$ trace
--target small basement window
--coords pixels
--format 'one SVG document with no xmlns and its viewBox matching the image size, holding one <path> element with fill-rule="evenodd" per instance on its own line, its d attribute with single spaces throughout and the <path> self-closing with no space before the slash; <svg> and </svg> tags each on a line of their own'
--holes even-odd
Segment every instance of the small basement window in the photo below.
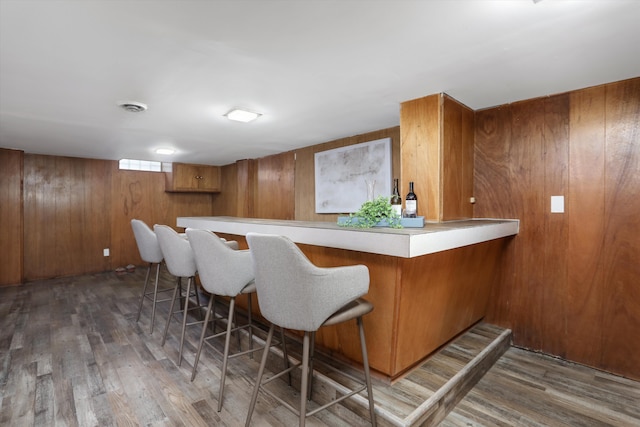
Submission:
<svg viewBox="0 0 640 427">
<path fill-rule="evenodd" d="M 149 171 L 154 172 L 161 172 L 161 162 L 157 161 L 153 161 L 130 159 L 120 159 L 119 162 L 119 169 L 125 170 Z"/>
</svg>

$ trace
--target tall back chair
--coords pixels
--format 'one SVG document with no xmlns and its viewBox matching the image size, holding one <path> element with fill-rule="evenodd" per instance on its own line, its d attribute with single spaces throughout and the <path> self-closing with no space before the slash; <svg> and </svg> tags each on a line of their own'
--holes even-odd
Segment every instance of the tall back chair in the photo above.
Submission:
<svg viewBox="0 0 640 427">
<path fill-rule="evenodd" d="M 281 374 L 276 375 L 262 382 L 266 361 L 266 351 L 263 355 L 246 420 L 246 426 L 249 426 L 260 388 L 299 416 L 299 425 L 304 427 L 306 418 L 327 407 L 343 400 L 366 389 L 368 395 L 370 415 L 372 426 L 376 424 L 374 404 L 362 318 L 373 309 L 372 304 L 361 298 L 369 291 L 369 269 L 364 265 L 324 268 L 316 267 L 291 240 L 283 236 L 253 233 L 248 233 L 246 237 L 252 253 L 258 299 L 261 313 L 271 324 L 265 345 L 270 345 L 275 325 L 304 332 L 302 362 L 287 369 L 302 365 L 299 411 L 262 386 Z M 307 412 L 306 407 L 307 398 L 311 396 L 313 352 L 316 331 L 322 326 L 333 325 L 356 318 L 359 331 L 365 380 L 364 385 L 317 409 Z"/>
<path fill-rule="evenodd" d="M 149 334 L 153 333 L 156 309 L 157 303 L 170 300 L 167 298 L 158 300 L 158 292 L 163 292 L 171 289 L 159 289 L 158 287 L 160 268 L 164 257 L 157 240 L 155 232 L 143 221 L 136 219 L 132 219 L 131 224 L 141 259 L 148 264 L 148 266 L 136 320 L 137 323 L 140 318 L 144 300 L 149 298 L 152 302 L 152 310 Z M 155 263 L 156 268 L 155 271 L 155 281 L 153 291 L 146 292 L 148 285 L 152 268 Z"/>
<path fill-rule="evenodd" d="M 209 231 L 193 229 L 187 229 L 186 233 L 194 252 L 199 277 L 203 288 L 212 295 L 229 297 L 229 306 L 226 331 L 211 335 L 205 338 L 207 325 L 213 312 L 214 297 L 210 298 L 195 359 L 191 380 L 195 378 L 198 363 L 203 345 L 205 341 L 224 335 L 225 339 L 218 403 L 218 411 L 222 409 L 224 387 L 227 370 L 228 359 L 256 351 L 263 347 L 253 349 L 252 294 L 256 292 L 251 254 L 249 250 L 237 250 L 237 242 L 225 242 L 213 233 Z M 249 349 L 229 355 L 231 332 L 247 329 L 249 337 Z M 248 298 L 247 324 L 235 327 L 234 319 L 236 296 L 246 294 Z M 283 350 L 286 367 L 287 363 L 286 346 Z"/>
<path fill-rule="evenodd" d="M 182 315 L 182 320 L 178 360 L 178 367 L 181 363 L 184 340 L 186 326 L 202 323 L 199 321 L 191 322 L 187 322 L 188 312 L 191 310 L 199 310 L 201 307 L 197 290 L 195 288 L 195 276 L 197 271 L 194 257 L 192 249 L 187 239 L 179 234 L 169 226 L 155 224 L 154 228 L 168 271 L 177 278 L 173 294 L 171 305 L 165 327 L 162 343 L 164 347 L 171 319 L 176 315 Z M 175 303 L 178 296 L 182 297 L 182 291 L 181 282 L 182 278 L 188 278 L 186 291 L 184 295 L 184 307 L 174 311 Z M 190 307 L 190 299 L 192 295 L 196 297 L 196 304 Z"/>
</svg>

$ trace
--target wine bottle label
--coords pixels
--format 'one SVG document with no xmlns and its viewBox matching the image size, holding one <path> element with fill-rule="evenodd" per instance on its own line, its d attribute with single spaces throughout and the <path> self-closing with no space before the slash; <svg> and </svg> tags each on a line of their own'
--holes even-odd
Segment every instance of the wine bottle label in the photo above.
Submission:
<svg viewBox="0 0 640 427">
<path fill-rule="evenodd" d="M 402 208 L 400 204 L 396 204 L 398 205 L 392 205 L 393 212 L 399 216 L 401 216 L 402 212 Z"/>
<path fill-rule="evenodd" d="M 405 211 L 407 215 L 411 214 L 415 215 L 417 210 L 417 201 L 415 200 L 406 200 Z"/>
</svg>

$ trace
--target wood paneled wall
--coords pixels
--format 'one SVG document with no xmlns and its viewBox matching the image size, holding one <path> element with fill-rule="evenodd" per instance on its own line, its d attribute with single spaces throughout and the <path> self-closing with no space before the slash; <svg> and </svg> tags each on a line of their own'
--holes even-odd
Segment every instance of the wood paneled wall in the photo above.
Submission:
<svg viewBox="0 0 640 427">
<path fill-rule="evenodd" d="M 135 218 L 145 221 L 151 228 L 154 224 L 166 224 L 176 229 L 176 218 L 180 216 L 212 216 L 212 195 L 208 193 L 165 193 L 165 178 L 163 173 L 137 171 L 119 170 L 117 162 L 107 162 L 112 169 L 112 177 L 110 185 L 111 197 L 110 229 L 111 235 L 111 268 L 130 264 L 138 265 L 142 264 L 132 231 L 130 221 Z"/>
<path fill-rule="evenodd" d="M 397 178 L 400 174 L 400 131 L 398 126 L 312 146 L 255 160 L 242 160 L 222 168 L 222 192 L 214 197 L 213 208 L 217 215 L 227 215 L 252 218 L 291 219 L 309 221 L 337 221 L 338 214 L 315 214 L 315 180 L 314 153 L 322 151 L 384 138 L 392 138 L 392 174 Z M 227 193 L 232 188 L 236 188 L 237 196 Z"/>
<path fill-rule="evenodd" d="M 294 152 L 291 151 L 280 154 L 261 158 L 257 162 L 257 174 L 255 217 L 270 219 L 278 219 L 293 220 L 295 215 L 294 184 L 296 164 Z"/>
<path fill-rule="evenodd" d="M 120 171 L 116 161 L 97 160 L 27 154 L 20 153 L 20 157 L 24 156 L 24 182 L 20 199 L 12 203 L 12 216 L 23 201 L 24 211 L 17 220 L 24 223 L 24 234 L 18 225 L 7 235 L 12 237 L 3 247 L 12 248 L 2 262 L 3 274 L 12 266 L 24 263 L 23 273 L 13 283 L 44 278 L 74 275 L 108 270 L 129 264 L 141 265 L 141 261 L 130 225 L 131 218 L 142 219 L 150 225 L 161 223 L 175 226 L 176 216 L 212 215 L 212 198 L 211 194 L 165 193 L 163 173 Z M 11 191 L 15 200 L 16 185 L 22 178 L 22 162 L 7 161 L 4 157 L 8 150 L 0 150 L 3 177 L 1 197 L 3 213 L 3 228 L 5 224 L 5 192 Z M 110 248 L 110 257 L 103 257 L 104 248 Z M 5 261 L 13 256 L 11 263 Z"/>
<path fill-rule="evenodd" d="M 495 289 L 487 321 L 514 329 L 514 344 L 548 353 L 640 380 L 640 340 L 636 338 L 640 329 L 640 174 L 640 78 L 630 80 L 512 104 L 476 112 L 475 155 L 475 217 L 520 218 L 520 233 L 512 242 L 499 285 Z M 550 213 L 550 196 L 565 196 L 565 213 Z"/>
<path fill-rule="evenodd" d="M 225 216 L 241 216 L 236 214 L 238 209 L 237 205 L 239 196 L 238 191 L 238 163 L 231 164 L 221 167 L 221 192 L 213 196 L 213 205 L 214 215 Z"/>
<path fill-rule="evenodd" d="M 88 272 L 103 271 L 110 268 L 109 258 L 103 257 L 103 248 L 109 248 L 110 232 L 109 224 L 111 196 L 110 183 L 111 169 L 108 161 L 25 154 L 24 165 L 24 275 L 27 280 L 82 274 Z"/>
<path fill-rule="evenodd" d="M 315 214 L 315 164 L 314 157 L 315 153 L 341 147 L 386 138 L 391 138 L 392 144 L 392 176 L 399 178 L 400 174 L 400 127 L 394 127 L 341 139 L 300 149 L 295 151 L 295 205 L 295 220 L 312 221 L 326 221 L 333 222 L 337 221 L 338 214 Z M 401 194 L 404 200 L 402 189 Z"/>
<path fill-rule="evenodd" d="M 0 259 L 0 285 L 16 284 L 20 283 L 23 275 L 22 241 L 23 223 L 22 183 L 23 179 L 23 151 L 0 149 Z"/>
<path fill-rule="evenodd" d="M 256 175 L 257 167 L 257 160 L 245 160 L 221 167 L 221 192 L 215 195 L 213 199 L 213 210 L 215 215 L 226 216 L 232 216 L 250 218 L 256 217 L 255 211 L 257 179 Z"/>
</svg>

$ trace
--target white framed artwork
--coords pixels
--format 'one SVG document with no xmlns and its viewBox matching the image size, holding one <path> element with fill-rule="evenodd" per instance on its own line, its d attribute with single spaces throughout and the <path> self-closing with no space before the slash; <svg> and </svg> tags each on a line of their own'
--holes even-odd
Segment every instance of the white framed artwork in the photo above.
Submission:
<svg viewBox="0 0 640 427">
<path fill-rule="evenodd" d="M 391 138 L 386 138 L 315 153 L 315 213 L 351 213 L 357 211 L 364 202 L 370 197 L 391 196 L 392 165 Z"/>
</svg>

